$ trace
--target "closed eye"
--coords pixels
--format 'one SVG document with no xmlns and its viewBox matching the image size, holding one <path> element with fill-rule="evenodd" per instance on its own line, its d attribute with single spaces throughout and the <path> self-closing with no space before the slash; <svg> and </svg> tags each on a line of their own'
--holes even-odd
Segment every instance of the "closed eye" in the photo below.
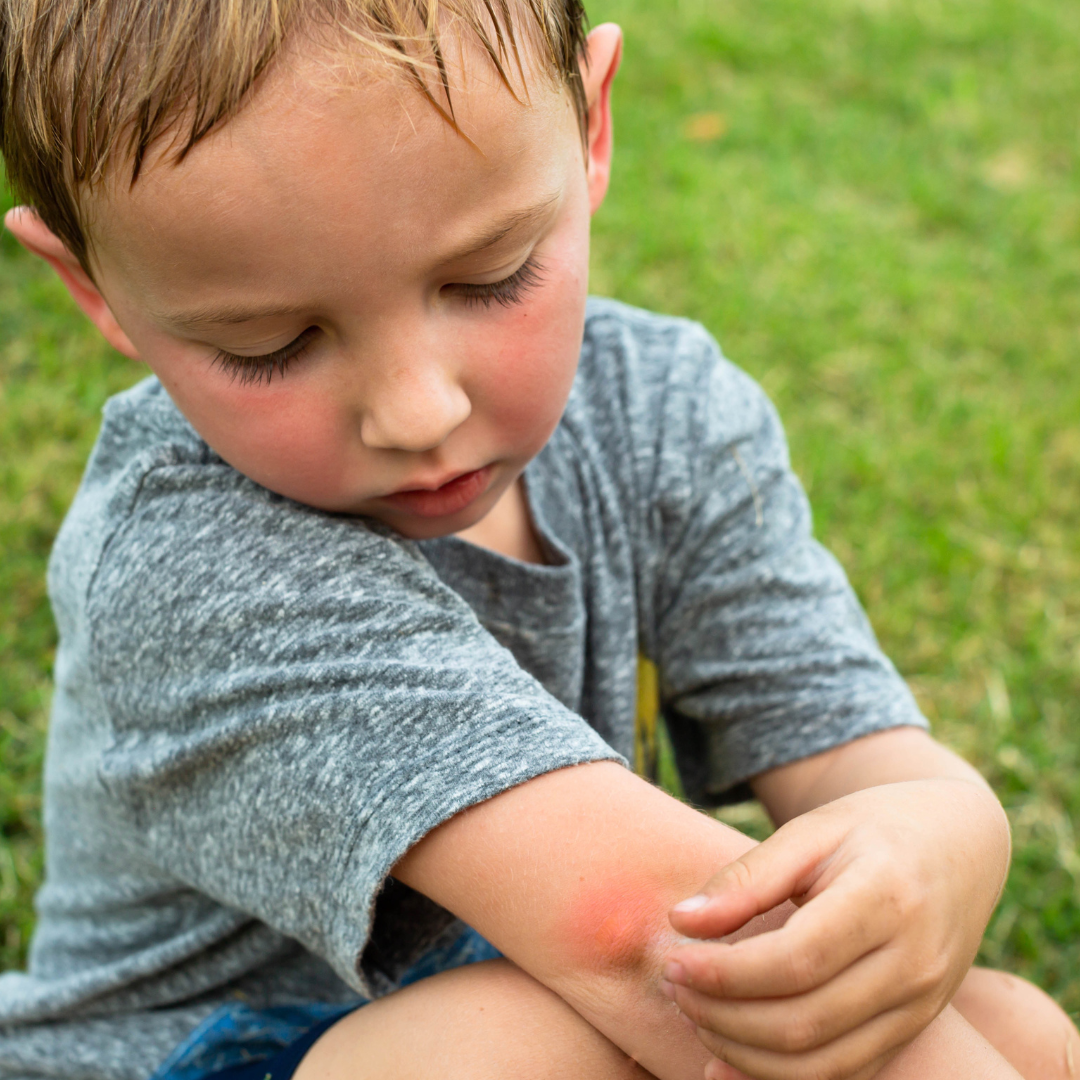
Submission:
<svg viewBox="0 0 1080 1080">
<path fill-rule="evenodd" d="M 256 356 L 245 356 L 219 350 L 214 359 L 213 363 L 229 374 L 237 382 L 243 385 L 270 383 L 275 373 L 282 378 L 290 364 L 305 352 L 319 332 L 319 327 L 312 326 L 307 328 L 291 342 L 279 349 L 267 354 Z"/>
<path fill-rule="evenodd" d="M 527 293 L 538 287 L 544 280 L 544 267 L 535 256 L 531 255 L 519 268 L 507 277 L 498 281 L 484 284 L 455 283 L 449 287 L 463 297 L 467 305 L 490 307 L 493 302 L 508 307 L 522 302 Z"/>
</svg>

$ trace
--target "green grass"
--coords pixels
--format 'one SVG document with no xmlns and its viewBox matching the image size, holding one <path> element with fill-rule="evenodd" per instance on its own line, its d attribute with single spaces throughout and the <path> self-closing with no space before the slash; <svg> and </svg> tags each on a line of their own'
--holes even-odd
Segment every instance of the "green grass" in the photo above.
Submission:
<svg viewBox="0 0 1080 1080">
<path fill-rule="evenodd" d="M 1080 376 L 1080 54 L 1080 7 L 1071 0 L 694 0 L 596 0 L 592 20 L 615 19 L 627 30 L 627 56 L 616 94 L 618 151 L 612 192 L 596 223 L 594 290 L 705 321 L 733 357 L 764 383 L 784 414 L 796 467 L 811 493 L 819 533 L 844 562 L 890 655 L 909 679 L 938 734 L 988 774 L 1010 813 L 1015 836 L 1015 867 L 984 944 L 983 960 L 1033 977 L 1075 1014 L 1080 1011 L 1080 857 L 1073 829 L 1080 816 Z M 40 869 L 37 781 L 54 637 L 42 586 L 48 547 L 78 478 L 104 398 L 140 374 L 95 342 L 54 283 L 5 238 L 0 246 L 0 719 L 0 964 L 20 962 L 31 923 L 29 899 Z M 760 813 L 740 807 L 726 817 L 759 831 Z"/>
</svg>

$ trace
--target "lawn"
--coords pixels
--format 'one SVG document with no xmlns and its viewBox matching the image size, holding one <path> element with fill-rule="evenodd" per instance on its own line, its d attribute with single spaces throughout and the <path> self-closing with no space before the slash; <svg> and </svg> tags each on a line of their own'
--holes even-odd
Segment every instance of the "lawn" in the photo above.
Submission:
<svg viewBox="0 0 1080 1080">
<path fill-rule="evenodd" d="M 1080 1012 L 1080 859 L 1073 827 L 1080 818 L 1080 380 L 1080 55 L 1080 5 L 1068 0 L 822 0 L 596 0 L 589 13 L 624 24 L 628 50 L 616 94 L 618 151 L 612 194 L 596 220 L 593 291 L 703 320 L 731 356 L 764 384 L 785 416 L 795 464 L 815 504 L 817 532 L 845 564 L 885 646 L 913 687 L 937 734 L 985 771 L 1008 808 L 1016 839 L 1013 871 L 983 947 L 983 959 L 1037 979 L 1075 1015 Z M 32 924 L 30 897 L 40 872 L 39 780 L 54 634 L 42 584 L 48 551 L 95 434 L 101 404 L 141 373 L 95 340 L 57 285 L 5 236 L 0 242 L 0 916 L 0 968 L 21 963 Z M 764 828 L 759 810 L 740 806 L 725 815 L 753 832 Z"/>
</svg>

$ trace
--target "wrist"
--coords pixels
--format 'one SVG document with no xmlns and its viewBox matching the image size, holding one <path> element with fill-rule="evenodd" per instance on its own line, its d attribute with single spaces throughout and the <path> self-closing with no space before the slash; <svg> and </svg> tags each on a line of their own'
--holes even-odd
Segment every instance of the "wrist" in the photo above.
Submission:
<svg viewBox="0 0 1080 1080">
<path fill-rule="evenodd" d="M 990 787 L 973 770 L 973 776 L 947 776 L 899 782 L 855 793 L 854 799 L 866 798 L 872 805 L 862 807 L 859 816 L 894 817 L 896 832 L 892 835 L 899 851 L 914 844 L 913 854 L 921 848 L 922 856 L 916 855 L 911 868 L 927 895 L 965 895 L 961 906 L 970 927 L 981 936 L 1005 885 L 1011 853 L 1011 834 L 1007 815 Z M 874 806 L 877 797 L 883 804 Z"/>
<path fill-rule="evenodd" d="M 1004 888 L 1011 859 L 1012 842 L 1010 822 L 1001 803 L 991 788 L 981 776 L 976 775 L 975 779 L 951 778 L 948 783 L 967 786 L 967 792 L 973 812 L 978 812 L 987 855 L 997 870 L 993 899 L 990 910 L 996 905 Z"/>
</svg>

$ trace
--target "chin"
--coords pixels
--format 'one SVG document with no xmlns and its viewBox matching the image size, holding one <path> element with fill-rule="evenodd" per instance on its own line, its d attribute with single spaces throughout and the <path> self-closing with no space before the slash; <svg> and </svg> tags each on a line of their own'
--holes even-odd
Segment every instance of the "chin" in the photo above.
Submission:
<svg viewBox="0 0 1080 1080">
<path fill-rule="evenodd" d="M 453 535 L 470 527 L 475 522 L 469 521 L 462 524 L 448 525 L 441 521 L 399 523 L 380 517 L 379 520 L 406 539 L 419 541 L 433 539 L 445 536 Z"/>
<path fill-rule="evenodd" d="M 438 518 L 426 519 L 415 517 L 396 517 L 392 519 L 384 514 L 372 515 L 407 539 L 418 540 L 432 539 L 455 534 L 470 528 L 483 520 L 493 507 L 485 498 L 483 508 L 477 510 L 470 506 L 457 514 Z"/>
</svg>

